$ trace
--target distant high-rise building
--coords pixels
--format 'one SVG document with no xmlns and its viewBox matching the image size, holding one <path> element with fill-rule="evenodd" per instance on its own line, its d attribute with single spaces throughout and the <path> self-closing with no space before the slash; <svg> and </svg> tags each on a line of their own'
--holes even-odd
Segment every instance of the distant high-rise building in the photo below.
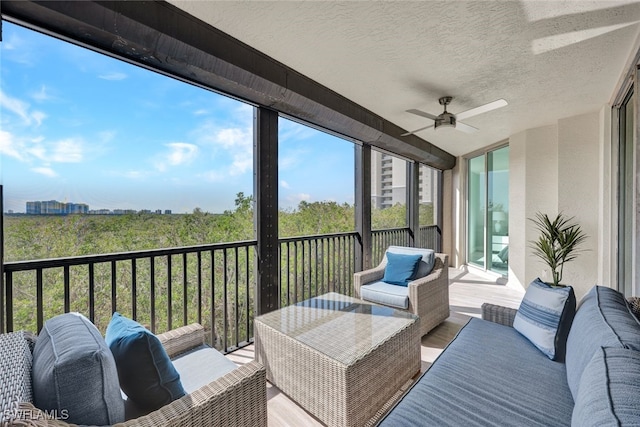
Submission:
<svg viewBox="0 0 640 427">
<path fill-rule="evenodd" d="M 33 215 L 55 215 L 78 214 L 85 214 L 89 212 L 89 207 L 87 204 L 67 203 L 61 202 L 54 200 L 48 201 L 36 201 L 26 202 L 26 213 Z"/>
<path fill-rule="evenodd" d="M 165 216 L 166 215 L 170 215 L 172 214 L 172 210 L 168 209 L 164 211 Z"/>
<path fill-rule="evenodd" d="M 378 151 L 372 150 L 371 161 L 371 168 L 372 172 L 371 181 L 371 195 L 373 208 L 382 209 L 393 206 L 396 204 L 406 204 L 406 186 L 407 162 L 403 159 L 383 153 Z M 433 204 L 436 191 L 437 179 L 437 170 L 422 165 L 419 170 L 419 203 L 424 204 Z"/>
</svg>

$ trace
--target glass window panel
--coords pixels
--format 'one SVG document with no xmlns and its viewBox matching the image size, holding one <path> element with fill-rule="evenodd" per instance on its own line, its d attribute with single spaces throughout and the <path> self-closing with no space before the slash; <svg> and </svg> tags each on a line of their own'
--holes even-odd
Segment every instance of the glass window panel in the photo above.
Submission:
<svg viewBox="0 0 640 427">
<path fill-rule="evenodd" d="M 406 214 L 406 194 L 407 172 L 407 161 L 392 155 L 372 149 L 371 170 L 372 226 L 372 230 L 377 230 L 403 227 L 407 227 Z"/>
<path fill-rule="evenodd" d="M 468 160 L 468 221 L 467 236 L 468 262 L 483 268 L 485 267 L 485 242 L 484 238 L 486 197 L 486 187 L 485 156 L 483 155 Z"/>
<path fill-rule="evenodd" d="M 488 209 L 487 214 L 488 218 L 487 235 L 488 244 L 487 269 L 501 274 L 506 275 L 508 271 L 508 247 L 509 239 L 508 227 L 509 171 L 508 165 L 509 161 L 509 147 L 505 147 L 500 149 L 487 153 L 488 176 Z"/>
<path fill-rule="evenodd" d="M 284 237 L 327 234 L 341 232 L 350 232 L 354 230 L 354 143 L 296 122 L 280 117 L 278 122 L 279 130 L 279 236 Z"/>
</svg>

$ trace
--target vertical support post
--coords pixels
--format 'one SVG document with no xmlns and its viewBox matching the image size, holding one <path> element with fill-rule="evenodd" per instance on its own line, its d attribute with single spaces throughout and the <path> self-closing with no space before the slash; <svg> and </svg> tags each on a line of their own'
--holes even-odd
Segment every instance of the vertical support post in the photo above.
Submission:
<svg viewBox="0 0 640 427">
<path fill-rule="evenodd" d="M 4 185 L 0 184 L 0 333 L 5 332 L 5 288 L 4 265 L 4 219 L 3 186 Z"/>
<path fill-rule="evenodd" d="M 355 144 L 355 226 L 357 234 L 357 239 L 355 243 L 355 268 L 356 272 L 365 270 L 371 268 L 372 256 L 371 212 L 371 146 L 364 144 Z"/>
<path fill-rule="evenodd" d="M 434 186 L 433 186 L 436 190 L 436 194 L 433 198 L 434 207 L 433 211 L 434 217 L 434 222 L 437 227 L 437 233 L 436 244 L 434 248 L 435 252 L 442 253 L 442 238 L 443 216 L 443 198 L 444 194 L 443 177 L 443 173 L 441 170 L 437 170 L 435 174 L 435 178 L 436 182 Z"/>
<path fill-rule="evenodd" d="M 275 111 L 257 106 L 254 110 L 254 194 L 255 201 L 254 216 L 254 232 L 257 240 L 256 255 L 257 271 L 256 294 L 256 315 L 267 313 L 279 308 L 279 267 L 280 255 L 278 237 L 278 115 Z"/>
<path fill-rule="evenodd" d="M 418 243 L 419 223 L 419 172 L 420 164 L 416 161 L 407 161 L 406 192 L 406 220 L 409 231 L 409 246 L 416 247 Z"/>
</svg>

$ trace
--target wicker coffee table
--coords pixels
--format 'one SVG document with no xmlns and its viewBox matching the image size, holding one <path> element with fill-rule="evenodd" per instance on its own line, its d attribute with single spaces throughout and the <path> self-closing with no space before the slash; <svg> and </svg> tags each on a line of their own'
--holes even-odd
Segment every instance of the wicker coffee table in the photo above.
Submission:
<svg viewBox="0 0 640 427">
<path fill-rule="evenodd" d="M 335 293 L 328 293 L 255 318 L 255 352 L 257 360 L 266 367 L 267 379 L 309 412 L 329 426 L 363 426 L 377 415 L 378 411 L 421 369 L 421 359 L 418 317 L 407 312 L 396 310 Z"/>
</svg>

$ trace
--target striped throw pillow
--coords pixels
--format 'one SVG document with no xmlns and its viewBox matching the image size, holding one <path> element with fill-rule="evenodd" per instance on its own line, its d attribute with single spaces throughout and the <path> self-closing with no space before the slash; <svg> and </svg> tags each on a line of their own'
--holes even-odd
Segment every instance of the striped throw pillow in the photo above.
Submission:
<svg viewBox="0 0 640 427">
<path fill-rule="evenodd" d="M 543 282 L 539 279 L 535 279 L 528 287 L 514 320 L 513 327 L 524 336 L 543 353 L 552 360 L 563 360 L 564 358 L 567 337 L 575 314 L 576 302 L 574 291 L 571 286 L 561 287 L 553 287 Z"/>
</svg>

